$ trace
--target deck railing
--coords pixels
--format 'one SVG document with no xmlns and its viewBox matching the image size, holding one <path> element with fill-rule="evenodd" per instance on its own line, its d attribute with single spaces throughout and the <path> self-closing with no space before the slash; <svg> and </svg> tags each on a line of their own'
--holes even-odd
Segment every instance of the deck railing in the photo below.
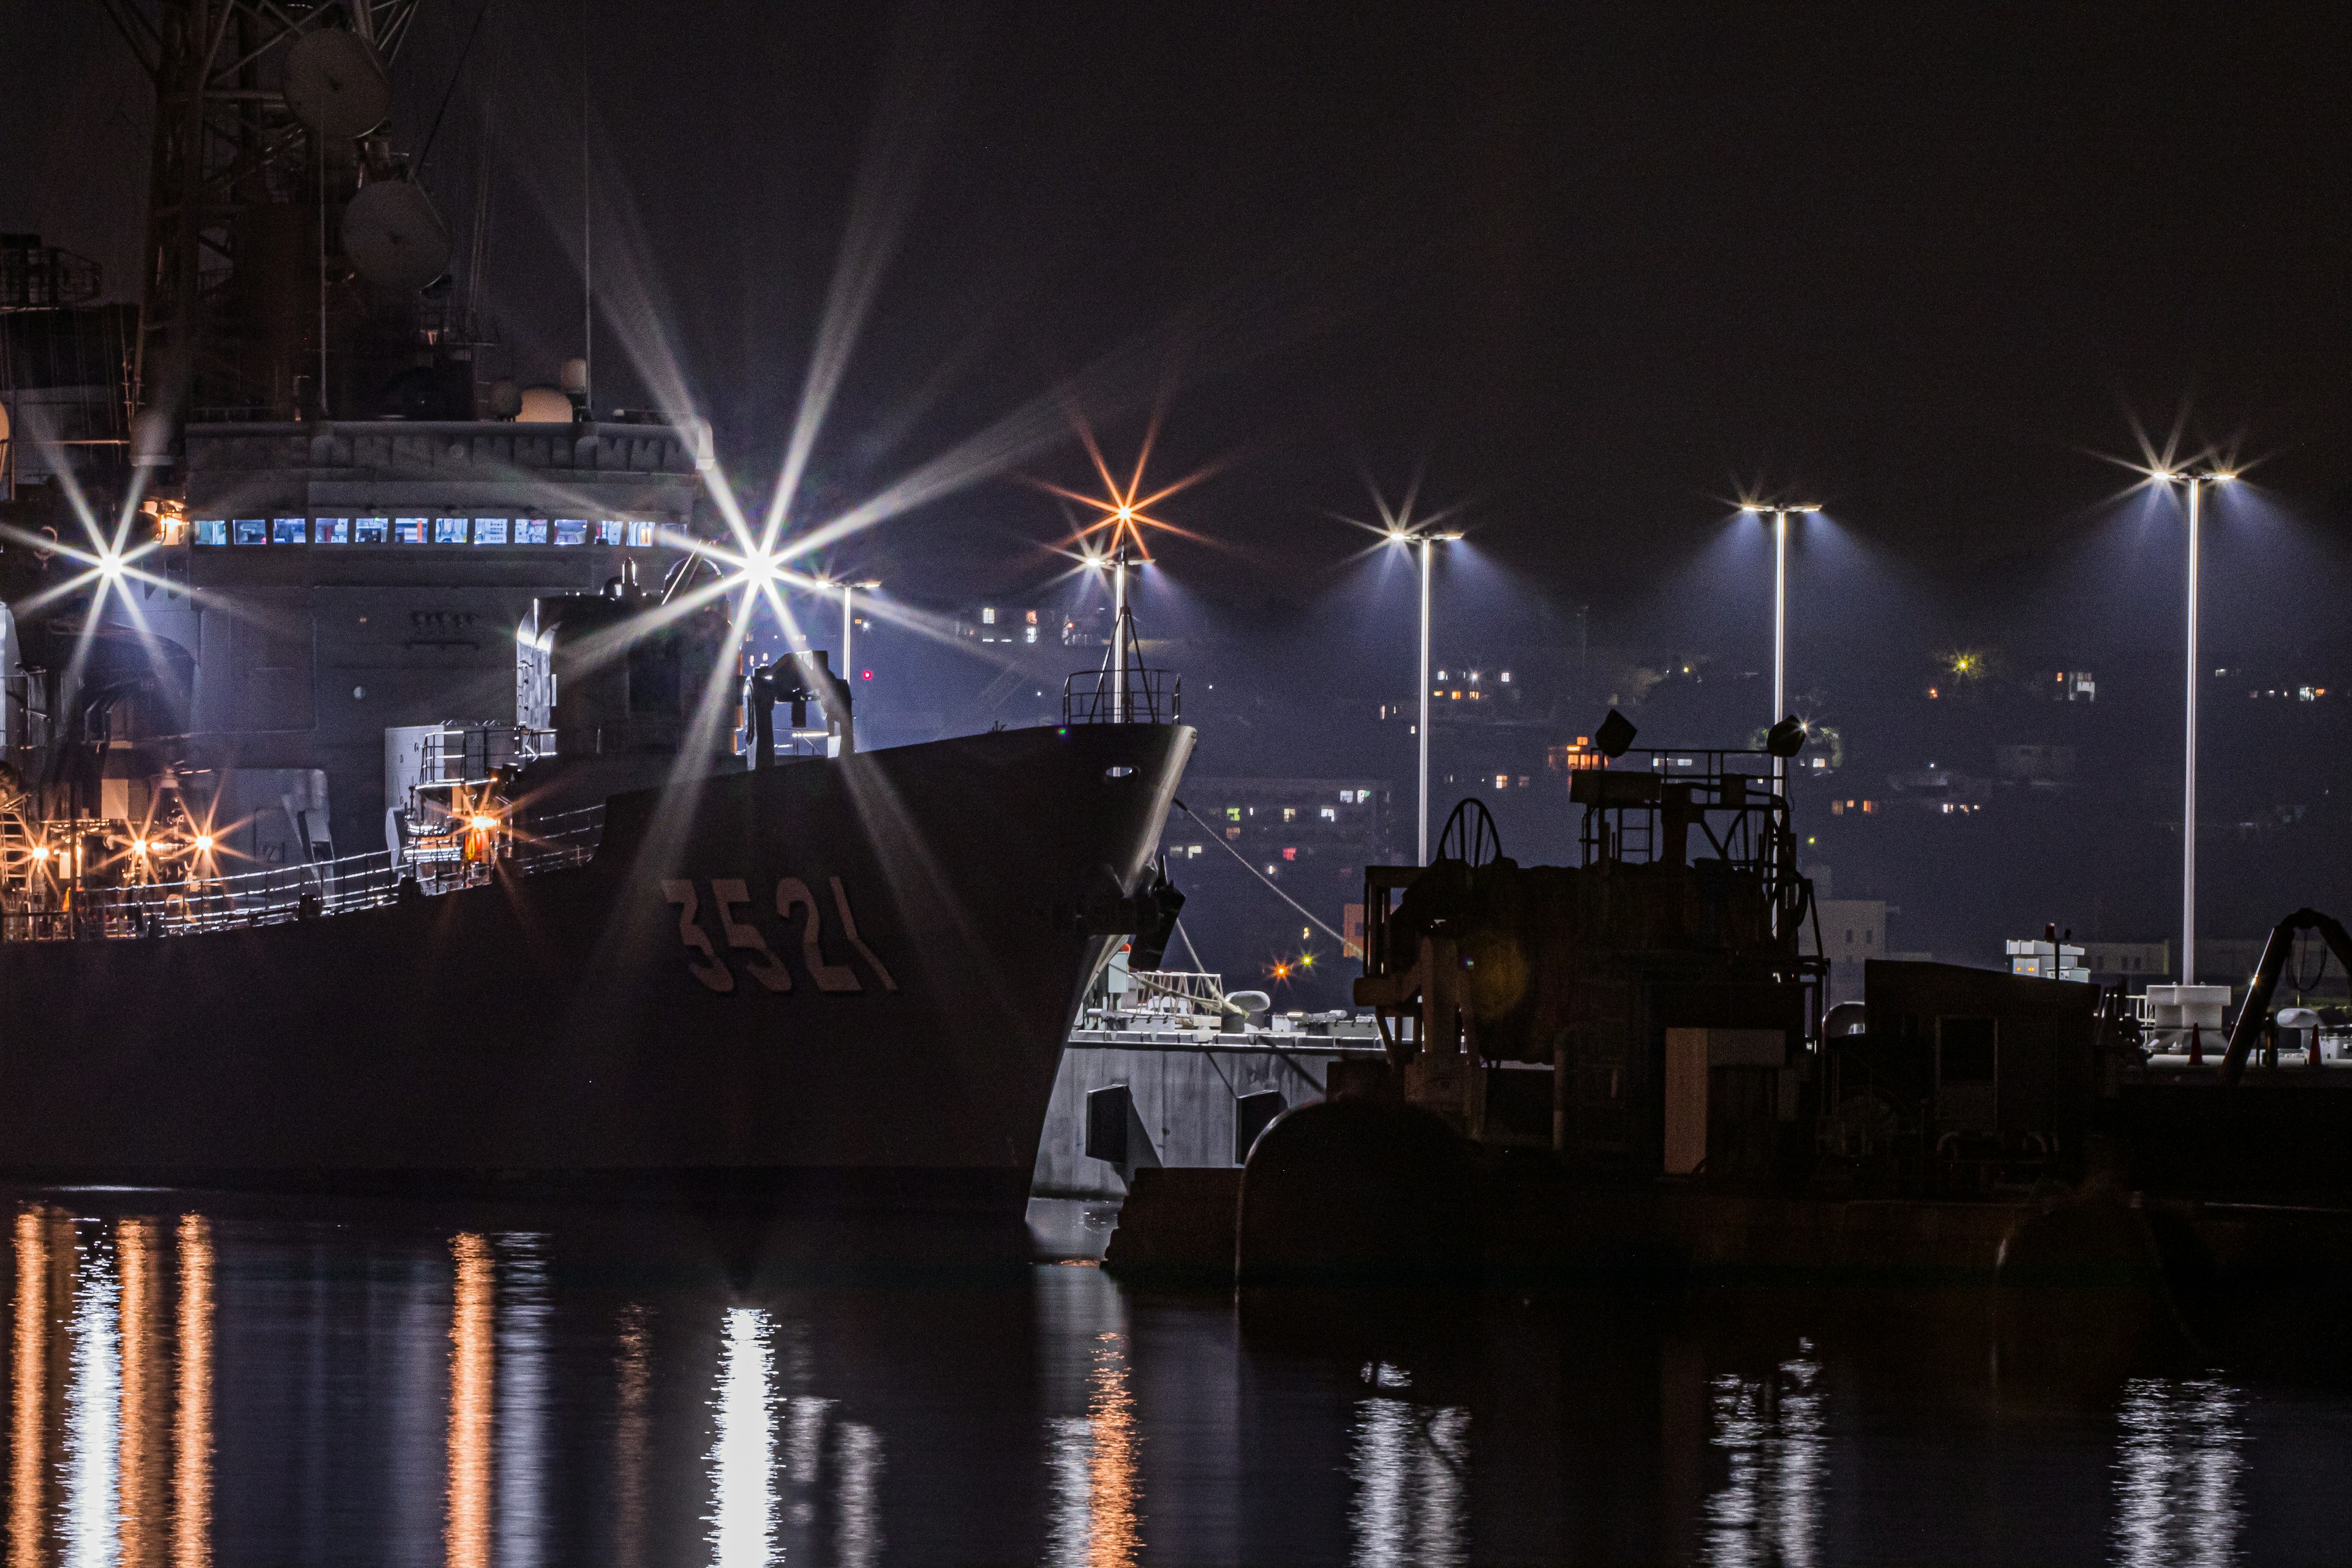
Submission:
<svg viewBox="0 0 2352 1568">
<path fill-rule="evenodd" d="M 598 806 L 519 822 L 498 840 L 496 858 L 467 860 L 459 841 L 422 840 L 401 848 L 194 879 L 85 888 L 71 898 L 60 888 L 56 908 L 11 908 L 0 913 L 0 941 L 57 941 L 169 936 L 322 918 L 388 905 L 404 897 L 430 897 L 488 882 L 497 874 L 529 876 L 585 864 L 593 857 L 602 836 L 604 810 Z"/>
</svg>

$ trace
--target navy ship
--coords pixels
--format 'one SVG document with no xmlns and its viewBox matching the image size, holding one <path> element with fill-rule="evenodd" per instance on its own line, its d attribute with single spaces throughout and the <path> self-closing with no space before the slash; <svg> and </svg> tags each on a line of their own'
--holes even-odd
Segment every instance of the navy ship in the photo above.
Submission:
<svg viewBox="0 0 2352 1568">
<path fill-rule="evenodd" d="M 1062 724 L 860 752 L 850 693 L 819 648 L 757 668 L 719 597 L 683 614 L 714 538 L 708 433 L 678 420 L 593 407 L 584 355 L 542 387 L 488 375 L 478 267 L 455 277 L 448 232 L 385 123 L 408 9 L 363 0 L 166 0 L 132 43 L 158 87 L 145 277 L 136 314 L 100 301 L 97 268 L 28 236 L 8 237 L 0 536 L 0 1172 L 32 1179 L 297 1185 L 516 1180 L 751 1187 L 1019 1213 L 1069 1019 L 1114 940 L 1159 918 L 1151 854 L 1192 742 L 1174 686 L 1113 652 L 1073 687 Z"/>
</svg>

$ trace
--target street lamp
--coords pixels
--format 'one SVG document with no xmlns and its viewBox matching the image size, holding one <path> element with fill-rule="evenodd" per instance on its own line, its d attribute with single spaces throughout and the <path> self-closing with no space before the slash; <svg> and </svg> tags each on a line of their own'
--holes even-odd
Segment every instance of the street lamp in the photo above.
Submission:
<svg viewBox="0 0 2352 1568">
<path fill-rule="evenodd" d="M 2198 721 L 2199 618 L 2201 494 L 2206 486 L 2235 480 L 2235 473 L 2208 466 L 2185 470 L 2159 471 L 2158 477 L 2168 484 L 2185 483 L 2188 490 L 2187 640 L 2182 888 L 2182 946 L 2179 984 L 2195 984 L 2195 903 Z"/>
<path fill-rule="evenodd" d="M 843 632 L 842 653 L 843 679 L 851 680 L 852 657 L 851 653 L 854 627 L 854 593 L 859 589 L 875 590 L 881 585 L 878 580 L 845 581 L 839 584 L 843 594 Z"/>
<path fill-rule="evenodd" d="M 1822 509 L 1818 503 L 1743 503 L 1742 511 L 1760 516 L 1769 513 L 1774 530 L 1774 656 L 1771 723 L 1778 724 L 1786 715 L 1785 673 L 1788 519 L 1793 514 L 1817 513 Z M 1786 760 L 1776 756 L 1773 761 L 1774 794 L 1785 793 Z"/>
<path fill-rule="evenodd" d="M 1389 538 L 1395 542 L 1417 546 L 1420 554 L 1418 751 L 1418 811 L 1417 865 L 1427 866 L 1430 857 L 1429 832 L 1429 777 L 1432 658 L 1432 584 L 1434 544 L 1438 542 L 1457 541 L 1463 536 L 1457 531 L 1399 529 L 1390 530 Z"/>
</svg>

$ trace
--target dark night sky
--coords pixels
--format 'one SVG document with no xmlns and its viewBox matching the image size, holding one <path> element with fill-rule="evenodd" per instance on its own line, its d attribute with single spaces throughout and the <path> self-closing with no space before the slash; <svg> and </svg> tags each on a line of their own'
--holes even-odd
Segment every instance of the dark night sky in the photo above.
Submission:
<svg viewBox="0 0 2352 1568">
<path fill-rule="evenodd" d="M 950 12 L 603 0 L 493 0 L 426 175 L 465 246 L 486 110 L 495 143 L 489 299 L 526 377 L 543 377 L 579 341 L 575 231 L 583 43 L 606 206 L 597 255 L 608 280 L 628 278 L 623 207 L 634 212 L 657 321 L 739 472 L 773 472 L 868 148 L 909 198 L 813 471 L 821 500 L 852 500 L 1077 374 L 1113 453 L 1131 451 L 1154 394 L 1170 384 L 1161 472 L 1223 457 L 1232 465 L 1167 510 L 1226 548 L 1172 547 L 1171 565 L 1225 598 L 1302 600 L 1358 541 L 1321 514 L 1362 507 L 1359 457 L 1395 487 L 1424 458 L 1433 498 L 1470 501 L 1475 544 L 1544 595 L 1596 603 L 1605 625 L 1706 626 L 1706 605 L 1669 603 L 1713 538 L 1737 481 L 1759 477 L 1820 494 L 1875 568 L 1853 592 L 1935 638 L 2063 639 L 2116 609 L 2033 584 L 2040 562 L 2099 539 L 2092 509 L 2124 478 L 2085 454 L 2130 450 L 2130 413 L 2265 455 L 2268 500 L 2317 529 L 2352 473 L 2352 214 L 2344 53 L 2321 8 L 1657 6 L 1466 11 L 1447 7 L 958 7 Z M 130 289 L 145 132 L 136 76 L 93 7 L 2 0 L 0 222 L 102 257 L 117 289 Z M 999 479 L 957 492 L 858 548 L 913 595 L 1034 574 L 1055 515 L 1036 492 Z M 404 60 L 396 144 L 418 147 L 474 18 L 473 0 L 438 0 Z M 644 404 L 606 331 L 598 402 Z M 1068 442 L 1020 470 L 1075 481 L 1084 466 Z"/>
</svg>

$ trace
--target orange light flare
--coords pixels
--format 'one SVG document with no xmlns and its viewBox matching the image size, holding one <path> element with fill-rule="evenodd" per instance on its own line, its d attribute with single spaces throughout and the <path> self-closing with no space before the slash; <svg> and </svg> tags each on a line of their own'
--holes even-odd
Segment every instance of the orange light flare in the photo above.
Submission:
<svg viewBox="0 0 2352 1568">
<path fill-rule="evenodd" d="M 1206 545 L 1215 542 L 1153 514 L 1150 509 L 1219 473 L 1232 459 L 1217 458 L 1147 493 L 1144 489 L 1145 475 L 1159 432 L 1160 416 L 1156 409 L 1143 435 L 1131 472 L 1122 483 L 1114 472 L 1088 423 L 1074 409 L 1071 419 L 1102 486 L 1099 494 L 1090 494 L 1025 475 L 1023 481 L 1041 490 L 1090 510 L 1097 514 L 1091 521 L 1081 521 L 1066 543 L 1087 556 L 1108 556 L 1123 544 L 1130 545 L 1144 562 L 1152 560 L 1145 531 L 1149 529 Z"/>
</svg>

